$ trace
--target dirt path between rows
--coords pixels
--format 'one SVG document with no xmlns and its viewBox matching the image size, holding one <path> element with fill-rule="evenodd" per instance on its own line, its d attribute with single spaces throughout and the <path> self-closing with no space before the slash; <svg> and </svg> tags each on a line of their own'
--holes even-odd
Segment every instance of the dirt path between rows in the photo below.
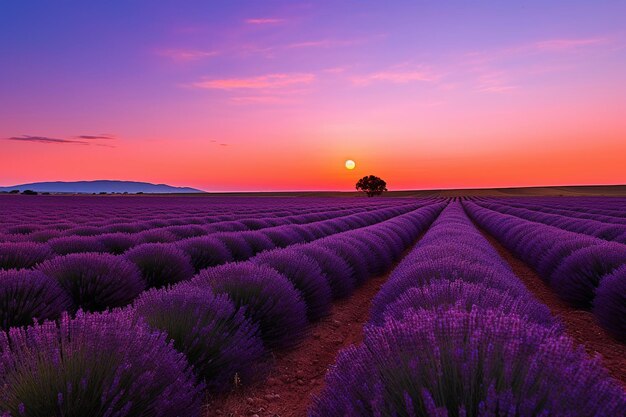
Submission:
<svg viewBox="0 0 626 417">
<path fill-rule="evenodd" d="M 620 382 L 626 390 L 626 345 L 619 342 L 598 325 L 592 312 L 574 309 L 558 297 L 550 287 L 527 265 L 517 258 L 490 235 L 481 231 L 498 252 L 508 263 L 517 276 L 533 294 L 537 299 L 548 306 L 554 316 L 560 318 L 564 325 L 568 334 L 577 342 L 584 345 L 587 352 L 591 355 L 598 353 L 602 355 L 604 365 L 612 376 Z"/>
<path fill-rule="evenodd" d="M 207 404 L 204 416 L 244 417 L 305 417 L 312 396 L 320 393 L 323 387 L 324 379 L 327 370 L 335 361 L 338 351 L 351 344 L 361 342 L 363 337 L 363 325 L 368 321 L 371 301 L 389 275 L 389 273 L 368 280 L 350 296 L 333 304 L 330 315 L 311 325 L 310 334 L 301 345 L 290 351 L 276 353 L 274 365 L 267 380 L 241 390 Z"/>
</svg>

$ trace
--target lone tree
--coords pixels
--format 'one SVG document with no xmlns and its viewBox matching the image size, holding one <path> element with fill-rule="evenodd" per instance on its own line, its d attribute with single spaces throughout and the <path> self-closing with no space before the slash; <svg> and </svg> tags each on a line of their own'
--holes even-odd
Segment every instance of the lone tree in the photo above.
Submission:
<svg viewBox="0 0 626 417">
<path fill-rule="evenodd" d="M 386 182 L 380 178 L 373 175 L 369 175 L 362 178 L 357 182 L 356 187 L 357 191 L 362 191 L 366 193 L 368 197 L 380 195 L 385 191 L 387 191 Z"/>
</svg>

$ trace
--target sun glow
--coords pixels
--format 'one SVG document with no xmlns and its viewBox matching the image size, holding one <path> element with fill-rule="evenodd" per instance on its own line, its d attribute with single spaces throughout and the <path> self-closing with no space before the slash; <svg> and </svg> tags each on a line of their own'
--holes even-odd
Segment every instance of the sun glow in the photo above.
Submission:
<svg viewBox="0 0 626 417">
<path fill-rule="evenodd" d="M 354 169 L 356 165 L 354 161 L 352 160 L 348 160 L 345 162 L 345 166 L 348 170 L 352 170 Z"/>
</svg>

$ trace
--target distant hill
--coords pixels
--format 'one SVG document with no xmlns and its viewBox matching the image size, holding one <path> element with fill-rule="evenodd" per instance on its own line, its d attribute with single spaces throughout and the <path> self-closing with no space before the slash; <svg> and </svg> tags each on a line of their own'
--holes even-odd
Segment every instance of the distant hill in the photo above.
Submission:
<svg viewBox="0 0 626 417">
<path fill-rule="evenodd" d="M 39 192 L 62 193 L 99 193 L 103 192 L 110 193 L 140 193 L 203 193 L 204 191 L 188 187 L 177 187 L 164 184 L 155 184 L 143 182 L 108 180 L 96 180 L 94 181 L 86 181 L 64 182 L 60 181 L 52 182 L 42 182 L 23 184 L 7 187 L 0 187 L 0 192 L 7 192 L 13 190 L 31 190 Z"/>
</svg>

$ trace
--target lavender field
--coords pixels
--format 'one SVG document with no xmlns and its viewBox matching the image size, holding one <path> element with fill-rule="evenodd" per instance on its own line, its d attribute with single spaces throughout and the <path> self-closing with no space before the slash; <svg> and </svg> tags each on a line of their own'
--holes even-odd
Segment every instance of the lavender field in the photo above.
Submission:
<svg viewBox="0 0 626 417">
<path fill-rule="evenodd" d="M 105 416 L 199 416 L 228 415 L 222 407 L 230 398 L 252 399 L 255 387 L 270 385 L 279 371 L 282 352 L 297 352 L 321 337 L 315 325 L 334 317 L 336 305 L 346 305 L 374 277 L 383 283 L 369 301 L 360 343 L 338 343 L 317 391 L 307 388 L 305 374 L 295 385 L 309 416 L 626 416 L 626 379 L 620 362 L 611 364 L 583 343 L 585 335 L 574 338 L 560 316 L 533 293 L 499 253 L 495 244 L 530 268 L 573 315 L 583 311 L 615 350 L 626 345 L 626 198 L 591 197 L 457 198 L 177 197 L 1 196 L 0 197 L 0 413 L 5 416 L 64 417 Z M 258 406 L 247 415 L 274 415 L 267 406 Z M 350 323 L 335 321 L 340 332 Z"/>
</svg>

